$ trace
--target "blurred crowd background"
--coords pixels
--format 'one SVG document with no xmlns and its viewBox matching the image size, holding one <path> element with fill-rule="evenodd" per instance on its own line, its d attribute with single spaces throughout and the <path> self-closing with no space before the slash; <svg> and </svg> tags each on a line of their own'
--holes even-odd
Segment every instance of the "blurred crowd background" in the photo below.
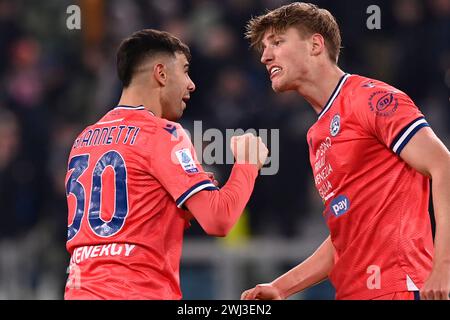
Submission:
<svg viewBox="0 0 450 320">
<path fill-rule="evenodd" d="M 197 87 L 181 122 L 190 131 L 194 120 L 203 120 L 203 128 L 280 129 L 280 165 L 278 175 L 259 177 L 245 217 L 230 239 L 216 240 L 207 238 L 196 224 L 187 233 L 187 243 L 203 241 L 214 246 L 237 248 L 245 243 L 276 243 L 285 248 L 298 248 L 298 252 L 313 251 L 315 247 L 305 247 L 311 238 L 319 245 L 326 233 L 325 224 L 321 219 L 321 202 L 313 187 L 305 136 L 316 115 L 303 99 L 292 93 L 276 95 L 272 92 L 266 70 L 260 63 L 258 54 L 250 50 L 243 35 L 246 22 L 250 17 L 289 2 L 277 0 L 161 0 L 0 0 L 0 299 L 62 299 L 69 257 L 65 250 L 67 211 L 64 181 L 69 151 L 75 137 L 85 126 L 94 122 L 117 103 L 121 90 L 115 69 L 116 50 L 121 40 L 137 30 L 144 28 L 158 28 L 174 33 L 190 46 L 193 57 L 190 74 Z M 340 65 L 346 72 L 364 75 L 385 81 L 408 93 L 422 110 L 438 135 L 450 148 L 450 0 L 350 0 L 340 1 L 324 0 L 312 2 L 331 11 L 340 24 L 343 41 Z M 216 299 L 226 297 L 214 282 L 214 270 L 205 262 L 186 259 L 181 276 L 185 298 Z M 239 291 L 272 278 L 292 267 L 296 262 L 281 262 L 269 272 L 258 273 L 258 266 L 249 266 L 246 271 L 232 269 L 230 274 L 242 272 Z M 82 30 L 67 30 L 67 7 L 72 4 L 80 5 L 82 14 Z M 369 30 L 366 25 L 368 5 L 377 4 L 381 10 L 381 30 Z M 231 166 L 217 165 L 205 168 L 215 172 L 218 181 L 225 183 Z M 308 297 L 332 298 L 332 290 L 325 284 L 322 291 Z M 297 262 L 304 258 L 299 252 Z"/>
</svg>

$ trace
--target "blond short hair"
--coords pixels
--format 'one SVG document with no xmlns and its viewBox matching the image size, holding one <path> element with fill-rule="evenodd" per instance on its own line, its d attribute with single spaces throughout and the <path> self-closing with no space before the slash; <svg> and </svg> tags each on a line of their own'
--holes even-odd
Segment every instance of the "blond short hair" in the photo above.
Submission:
<svg viewBox="0 0 450 320">
<path fill-rule="evenodd" d="M 321 34 L 325 41 L 325 45 L 328 51 L 329 58 L 337 64 L 341 47 L 341 39 L 339 27 L 333 15 L 325 9 L 322 9 L 313 4 L 308 3 L 294 2 L 283 6 L 256 17 L 254 17 L 247 23 L 245 36 L 250 42 L 250 46 L 262 51 L 262 39 L 267 30 L 272 30 L 277 33 L 286 31 L 289 27 L 295 27 L 300 31 L 302 36 L 310 36 L 316 33 Z"/>
</svg>

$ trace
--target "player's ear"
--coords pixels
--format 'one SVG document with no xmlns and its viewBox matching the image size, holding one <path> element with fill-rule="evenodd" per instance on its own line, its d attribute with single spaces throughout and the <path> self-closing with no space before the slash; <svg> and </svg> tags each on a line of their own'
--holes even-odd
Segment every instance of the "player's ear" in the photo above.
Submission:
<svg viewBox="0 0 450 320">
<path fill-rule="evenodd" d="M 167 82 L 167 70 L 166 66 L 162 63 L 158 63 L 154 65 L 153 71 L 153 75 L 155 79 L 161 86 L 165 86 Z"/>
<path fill-rule="evenodd" d="M 317 33 L 311 36 L 311 45 L 312 43 L 311 50 L 311 55 L 313 56 L 317 56 L 321 54 L 325 49 L 325 41 L 322 35 Z"/>
</svg>

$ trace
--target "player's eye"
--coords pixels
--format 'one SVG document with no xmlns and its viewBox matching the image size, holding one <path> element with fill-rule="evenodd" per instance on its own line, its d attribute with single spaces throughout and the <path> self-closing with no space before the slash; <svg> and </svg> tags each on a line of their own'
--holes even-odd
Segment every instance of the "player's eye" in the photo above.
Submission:
<svg viewBox="0 0 450 320">
<path fill-rule="evenodd" d="M 279 40 L 274 40 L 272 43 L 272 47 L 278 47 L 281 43 L 283 41 Z"/>
</svg>

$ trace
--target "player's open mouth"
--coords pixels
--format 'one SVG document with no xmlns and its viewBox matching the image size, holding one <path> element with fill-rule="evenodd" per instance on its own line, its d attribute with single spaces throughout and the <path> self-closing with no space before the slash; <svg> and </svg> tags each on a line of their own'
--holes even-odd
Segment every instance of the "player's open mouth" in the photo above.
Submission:
<svg viewBox="0 0 450 320">
<path fill-rule="evenodd" d="M 190 98 L 189 96 L 186 96 L 182 98 L 182 104 L 183 110 L 187 107 L 187 103 Z"/>
<path fill-rule="evenodd" d="M 273 66 L 269 68 L 270 79 L 271 79 L 277 75 L 282 71 L 282 68 L 278 66 Z"/>
</svg>

